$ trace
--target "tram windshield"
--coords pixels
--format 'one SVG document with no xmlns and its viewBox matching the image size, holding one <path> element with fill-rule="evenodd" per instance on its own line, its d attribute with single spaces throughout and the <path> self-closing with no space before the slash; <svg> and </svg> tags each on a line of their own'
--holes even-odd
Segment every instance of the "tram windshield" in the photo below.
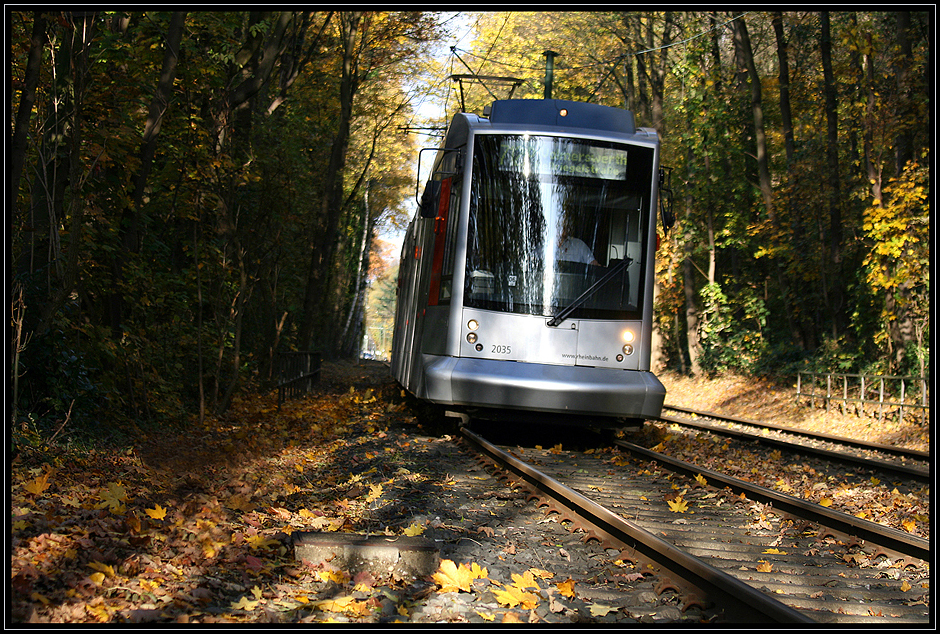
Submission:
<svg viewBox="0 0 940 634">
<path fill-rule="evenodd" d="M 474 148 L 464 304 L 471 307 L 534 315 L 597 319 L 641 319 L 647 230 L 653 177 L 653 148 L 563 137 L 520 135 L 476 135 Z"/>
</svg>

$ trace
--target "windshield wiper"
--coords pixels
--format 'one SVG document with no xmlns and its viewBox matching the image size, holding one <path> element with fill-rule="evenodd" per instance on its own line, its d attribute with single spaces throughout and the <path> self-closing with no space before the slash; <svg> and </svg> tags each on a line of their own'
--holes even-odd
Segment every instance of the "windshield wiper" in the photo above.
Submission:
<svg viewBox="0 0 940 634">
<path fill-rule="evenodd" d="M 602 286 L 629 266 L 633 262 L 632 258 L 626 257 L 613 267 L 603 276 L 594 283 L 570 304 L 557 314 L 552 317 L 547 323 L 547 327 L 555 327 L 559 324 L 580 306 Z"/>
</svg>

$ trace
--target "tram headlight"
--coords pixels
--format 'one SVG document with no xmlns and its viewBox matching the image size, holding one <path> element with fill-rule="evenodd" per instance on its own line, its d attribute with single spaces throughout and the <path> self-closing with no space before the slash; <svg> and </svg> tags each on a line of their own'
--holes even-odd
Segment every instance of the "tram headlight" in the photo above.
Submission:
<svg viewBox="0 0 940 634">
<path fill-rule="evenodd" d="M 634 332 L 631 330 L 625 330 L 622 334 L 622 338 L 625 343 L 630 344 L 634 342 L 635 336 Z"/>
<path fill-rule="evenodd" d="M 476 319 L 472 319 L 468 321 L 467 326 L 470 331 L 475 331 L 479 328 L 479 323 Z"/>
<path fill-rule="evenodd" d="M 623 347 L 623 353 L 628 356 L 632 354 L 634 350 L 633 346 L 630 344 L 625 344 Z"/>
</svg>

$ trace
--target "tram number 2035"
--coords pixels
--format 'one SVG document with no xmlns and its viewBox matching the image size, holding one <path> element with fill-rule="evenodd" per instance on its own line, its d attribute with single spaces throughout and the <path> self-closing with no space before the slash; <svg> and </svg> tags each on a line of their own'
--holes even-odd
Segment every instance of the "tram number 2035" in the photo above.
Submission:
<svg viewBox="0 0 940 634">
<path fill-rule="evenodd" d="M 511 346 L 507 345 L 502 345 L 494 344 L 491 348 L 491 353 L 494 354 L 507 354 L 505 355 L 511 354 L 512 350 L 511 351 Z"/>
</svg>

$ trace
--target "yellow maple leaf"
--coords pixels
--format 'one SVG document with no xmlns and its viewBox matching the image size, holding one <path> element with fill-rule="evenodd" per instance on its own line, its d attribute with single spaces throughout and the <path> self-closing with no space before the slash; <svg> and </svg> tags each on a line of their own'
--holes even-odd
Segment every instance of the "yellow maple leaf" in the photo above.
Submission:
<svg viewBox="0 0 940 634">
<path fill-rule="evenodd" d="M 461 591 L 470 592 L 474 574 L 470 567 L 463 563 L 458 566 L 452 560 L 444 559 L 439 566 L 439 570 L 432 575 L 432 579 L 440 586 L 440 592 L 456 592 Z"/>
<path fill-rule="evenodd" d="M 383 491 L 383 486 L 380 484 L 370 485 L 370 492 L 365 500 L 367 504 L 376 501 L 382 495 Z"/>
<path fill-rule="evenodd" d="M 471 565 L 471 573 L 474 579 L 484 579 L 488 578 L 488 570 L 482 567 L 474 561 Z"/>
<path fill-rule="evenodd" d="M 768 562 L 761 560 L 757 567 L 757 571 L 767 573 L 771 572 L 772 564 Z"/>
<path fill-rule="evenodd" d="M 349 579 L 349 575 L 342 571 L 315 571 L 320 581 L 327 582 L 332 581 L 338 585 L 344 585 Z"/>
<path fill-rule="evenodd" d="M 902 521 L 902 525 L 906 531 L 913 533 L 916 527 L 916 522 L 912 520 L 908 519 Z"/>
<path fill-rule="evenodd" d="M 904 579 L 900 587 L 903 592 L 908 592 L 912 587 L 906 579 Z"/>
<path fill-rule="evenodd" d="M 145 509 L 146 514 L 153 519 L 159 520 L 163 520 L 167 514 L 167 510 L 158 504 L 157 503 L 153 509 Z"/>
<path fill-rule="evenodd" d="M 824 498 L 819 501 L 819 505 L 829 508 L 832 504 L 832 500 L 829 498 Z"/>
<path fill-rule="evenodd" d="M 102 605 L 98 606 L 86 605 L 85 609 L 100 622 L 106 622 L 110 620 L 111 616 L 107 606 Z"/>
<path fill-rule="evenodd" d="M 534 568 L 530 568 L 529 571 L 535 577 L 543 579 L 550 579 L 554 577 L 554 573 L 544 570 Z"/>
<path fill-rule="evenodd" d="M 478 611 L 475 613 L 486 621 L 494 621 L 496 616 L 492 614 L 488 614 Z"/>
<path fill-rule="evenodd" d="M 88 576 L 97 586 L 103 583 L 106 577 L 103 573 L 99 572 L 95 572 Z"/>
<path fill-rule="evenodd" d="M 880 484 L 880 479 L 877 478 L 873 476 L 870 479 L 871 483 L 876 486 Z"/>
<path fill-rule="evenodd" d="M 671 511 L 679 513 L 684 513 L 688 508 L 687 502 L 680 496 L 674 499 L 676 500 L 667 500 L 667 502 Z"/>
<path fill-rule="evenodd" d="M 422 534 L 426 529 L 418 523 L 414 522 L 403 530 L 404 535 L 409 536 L 417 536 Z"/>
<path fill-rule="evenodd" d="M 555 585 L 559 591 L 563 596 L 574 599 L 576 595 L 574 590 L 575 582 L 570 578 L 565 581 Z"/>
<path fill-rule="evenodd" d="M 775 554 L 786 555 L 787 553 L 783 551 L 781 551 L 776 548 L 769 548 L 764 551 L 763 550 L 763 554 Z"/>
<path fill-rule="evenodd" d="M 535 580 L 532 571 L 528 570 L 521 575 L 514 573 L 510 575 L 516 587 L 522 590 L 525 590 L 530 588 L 536 590 L 541 590 L 540 589 Z"/>
<path fill-rule="evenodd" d="M 344 611 L 350 607 L 356 601 L 355 597 L 347 595 L 334 598 L 316 601 L 310 604 L 314 608 L 323 611 L 337 612 L 338 611 Z"/>
<path fill-rule="evenodd" d="M 48 471 L 36 478 L 23 486 L 30 493 L 37 496 L 41 495 L 51 484 L 48 480 L 52 472 Z"/>
<path fill-rule="evenodd" d="M 703 487 L 707 485 L 707 479 L 700 474 L 697 474 L 694 479 L 697 482 Z"/>
<path fill-rule="evenodd" d="M 115 576 L 115 572 L 112 566 L 108 565 L 98 562 L 90 562 L 87 566 L 101 573 L 106 577 L 110 578 Z"/>
<path fill-rule="evenodd" d="M 247 538 L 246 543 L 254 550 L 265 549 L 281 544 L 278 540 L 271 538 L 259 533 Z"/>
<path fill-rule="evenodd" d="M 237 602 L 230 604 L 230 608 L 234 610 L 240 610 L 251 611 L 255 609 L 258 605 L 260 601 L 254 600 L 256 601 L 249 600 L 245 595 Z"/>
<path fill-rule="evenodd" d="M 112 513 L 119 514 L 123 513 L 126 509 L 123 503 L 128 500 L 126 488 L 118 482 L 113 482 L 108 484 L 107 489 L 102 491 L 99 497 L 101 501 L 97 508 L 108 508 Z"/>
<path fill-rule="evenodd" d="M 508 586 L 505 590 L 495 589 L 493 591 L 495 597 L 500 604 L 510 608 L 516 607 L 517 605 L 524 609 L 534 609 L 538 604 L 538 596 L 534 594 L 526 592 L 523 589 L 516 586 Z"/>
</svg>

